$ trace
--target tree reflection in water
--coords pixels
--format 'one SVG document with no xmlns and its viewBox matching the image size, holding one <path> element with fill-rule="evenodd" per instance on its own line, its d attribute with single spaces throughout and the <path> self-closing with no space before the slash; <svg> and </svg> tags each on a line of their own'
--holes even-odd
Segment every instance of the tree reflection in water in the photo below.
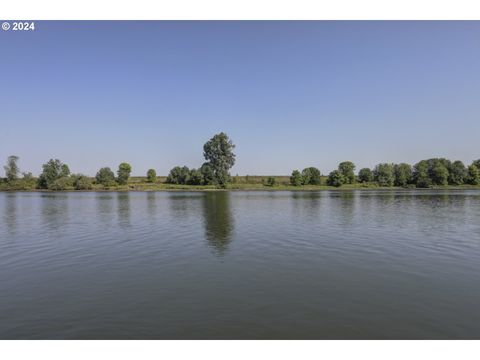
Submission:
<svg viewBox="0 0 480 360">
<path fill-rule="evenodd" d="M 222 256 L 228 248 L 234 228 L 234 218 L 231 210 L 230 197 L 231 196 L 229 192 L 218 191 L 218 192 L 205 193 L 203 200 L 203 211 L 205 234 L 209 244 L 218 256 Z"/>
</svg>

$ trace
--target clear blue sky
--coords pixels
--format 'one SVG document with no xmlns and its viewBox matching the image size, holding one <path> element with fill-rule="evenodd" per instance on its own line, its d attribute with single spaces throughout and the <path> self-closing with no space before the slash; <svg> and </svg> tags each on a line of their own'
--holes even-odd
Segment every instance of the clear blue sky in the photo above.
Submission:
<svg viewBox="0 0 480 360">
<path fill-rule="evenodd" d="M 142 175 L 151 167 L 164 175 L 175 165 L 200 166 L 203 161 L 202 145 L 215 133 L 225 131 L 236 144 L 237 163 L 232 170 L 232 174 L 288 174 L 293 170 L 315 165 L 325 174 L 335 168 L 340 161 L 351 160 L 359 167 L 371 167 L 380 162 L 415 162 L 421 159 L 439 156 L 469 163 L 480 156 L 480 22 L 109 22 L 37 22 L 35 32 L 0 31 L 0 159 L 3 163 L 9 154 L 19 155 L 21 169 L 39 174 L 42 164 L 52 157 L 68 163 L 72 171 L 93 175 L 102 165 L 116 169 L 122 160 L 133 164 L 133 174 Z"/>
</svg>

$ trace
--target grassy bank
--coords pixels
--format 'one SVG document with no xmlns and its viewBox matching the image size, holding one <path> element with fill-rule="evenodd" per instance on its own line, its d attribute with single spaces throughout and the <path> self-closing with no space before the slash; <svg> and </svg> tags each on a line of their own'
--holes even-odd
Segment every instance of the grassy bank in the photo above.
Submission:
<svg viewBox="0 0 480 360">
<path fill-rule="evenodd" d="M 235 190 L 292 191 L 344 190 L 373 189 L 385 190 L 406 189 L 401 187 L 381 187 L 374 183 L 367 183 L 345 184 L 340 187 L 326 186 L 326 177 L 322 177 L 321 185 L 312 185 L 294 186 L 290 185 L 290 176 L 233 176 L 231 182 L 227 184 L 226 189 L 220 189 L 212 185 L 184 185 L 166 184 L 166 176 L 159 176 L 155 182 L 147 182 L 147 177 L 131 177 L 126 185 L 118 185 L 107 187 L 94 183 L 95 178 L 91 178 L 93 185 L 91 191 L 212 191 Z M 50 191 L 36 189 L 36 178 L 26 180 L 17 180 L 12 183 L 8 183 L 4 180 L 0 180 L 0 191 Z M 457 186 L 449 185 L 447 186 L 434 186 L 430 189 L 480 189 L 480 185 L 459 185 Z M 275 185 L 271 186 L 267 185 L 267 179 L 270 177 L 275 178 Z M 74 191 L 73 188 L 64 191 Z M 410 188 L 416 189 L 414 186 Z"/>
</svg>

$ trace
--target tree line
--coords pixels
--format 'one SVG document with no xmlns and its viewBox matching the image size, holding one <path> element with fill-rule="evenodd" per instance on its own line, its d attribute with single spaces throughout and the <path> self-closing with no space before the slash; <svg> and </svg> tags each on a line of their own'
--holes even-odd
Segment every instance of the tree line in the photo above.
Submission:
<svg viewBox="0 0 480 360">
<path fill-rule="evenodd" d="M 24 188 L 33 188 L 55 190 L 91 190 L 94 184 L 100 184 L 107 188 L 119 185 L 127 185 L 133 167 L 128 163 L 124 162 L 119 165 L 116 175 L 109 167 L 102 167 L 96 174 L 94 180 L 83 174 L 72 174 L 68 165 L 57 159 L 51 159 L 42 166 L 42 172 L 38 179 L 34 179 L 31 173 L 21 173 L 18 165 L 19 157 L 14 155 L 8 157 L 7 163 L 4 167 L 6 177 L 5 181 L 13 187 L 21 183 Z M 172 184 L 207 185 L 213 185 L 224 187 L 230 180 L 229 169 L 235 164 L 235 155 L 232 150 L 236 147 L 226 134 L 222 132 L 213 136 L 203 147 L 203 151 L 206 162 L 198 169 L 190 169 L 185 166 L 177 166 L 170 170 L 166 182 Z M 146 174 L 147 182 L 154 183 L 158 179 L 155 169 L 149 169 Z"/>
<path fill-rule="evenodd" d="M 235 155 L 233 151 L 235 147 L 233 143 L 224 132 L 215 135 L 203 145 L 203 154 L 206 161 L 199 169 L 190 169 L 186 166 L 177 166 L 170 170 L 166 182 L 171 184 L 194 185 L 215 185 L 224 188 L 230 180 L 230 176 L 229 169 L 235 164 Z"/>
<path fill-rule="evenodd" d="M 373 169 L 363 168 L 355 173 L 356 165 L 350 161 L 344 161 L 339 164 L 337 169 L 329 173 L 326 180 L 326 185 L 337 187 L 347 184 L 361 183 L 365 185 L 372 184 L 384 187 L 394 186 L 427 188 L 436 185 L 458 185 L 467 184 L 476 185 L 480 184 L 480 159 L 474 161 L 468 167 L 458 160 L 453 162 L 444 158 L 433 158 L 420 161 L 412 166 L 406 163 L 395 164 L 391 163 L 383 163 L 376 165 Z M 36 180 L 31 173 L 21 173 L 18 164 L 19 156 L 9 156 L 4 167 L 6 177 L 3 181 L 15 188 L 15 184 L 21 183 L 23 187 L 28 189 L 33 188 L 55 190 L 91 190 L 95 184 L 100 184 L 107 188 L 119 185 L 127 185 L 133 167 L 128 163 L 124 162 L 119 165 L 116 174 L 108 167 L 101 168 L 96 174 L 94 179 L 82 174 L 72 174 L 68 165 L 57 159 L 51 159 L 42 166 L 42 172 Z M 186 166 L 176 166 L 170 170 L 166 180 L 168 184 L 191 185 L 211 185 L 223 188 L 232 181 L 229 171 L 235 163 L 234 144 L 224 132 L 215 135 L 203 145 L 203 154 L 206 161 L 198 168 L 190 169 Z M 302 171 L 294 170 L 290 177 L 290 184 L 297 187 L 308 185 L 322 185 L 322 176 L 320 170 L 315 167 L 307 167 Z M 147 173 L 147 182 L 154 183 L 158 179 L 155 169 L 149 169 Z M 276 177 L 268 177 L 263 183 L 267 186 L 277 186 Z"/>
<path fill-rule="evenodd" d="M 21 178 L 18 164 L 19 156 L 11 156 L 7 158 L 7 163 L 4 167 L 6 178 L 6 182 L 12 185 L 21 182 L 26 188 L 32 188 L 54 190 L 92 190 L 94 182 L 102 185 L 107 188 L 112 186 L 128 184 L 127 183 L 131 173 L 131 165 L 127 163 L 121 163 L 118 168 L 116 177 L 112 170 L 108 167 L 101 168 L 96 174 L 94 181 L 88 176 L 81 174 L 72 174 L 68 165 L 57 159 L 51 159 L 42 166 L 42 172 L 35 181 L 31 173 L 21 173 Z M 147 174 L 147 181 L 155 182 L 156 176 L 155 170 L 150 169 Z"/>
<path fill-rule="evenodd" d="M 330 172 L 325 183 L 336 188 L 346 184 L 360 183 L 367 184 L 373 183 L 379 186 L 386 187 L 398 186 L 399 187 L 410 187 L 427 188 L 436 185 L 444 186 L 447 185 L 460 185 L 467 184 L 476 185 L 480 184 L 480 159 L 474 161 L 467 168 L 462 161 L 457 160 L 453 162 L 444 158 L 431 158 L 433 159 L 421 160 L 413 166 L 406 163 L 395 164 L 391 163 L 383 163 L 376 165 L 374 169 L 366 168 L 361 169 L 355 175 L 355 164 L 350 161 L 345 161 L 340 163 L 337 170 Z M 292 186 L 311 185 L 317 185 L 321 183 L 321 177 L 320 172 L 317 168 L 311 167 L 304 169 L 301 173 L 297 170 L 294 170 L 290 178 L 290 182 Z"/>
</svg>

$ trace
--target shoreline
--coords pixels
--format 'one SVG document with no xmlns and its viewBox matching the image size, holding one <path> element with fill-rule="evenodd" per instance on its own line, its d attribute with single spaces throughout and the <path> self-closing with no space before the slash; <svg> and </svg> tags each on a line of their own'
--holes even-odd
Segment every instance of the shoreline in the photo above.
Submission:
<svg viewBox="0 0 480 360">
<path fill-rule="evenodd" d="M 0 189 L 0 193 L 11 193 L 15 192 L 28 193 L 97 193 L 120 192 L 244 192 L 307 192 L 340 191 L 382 191 L 386 192 L 395 191 L 417 191 L 448 190 L 452 191 L 480 190 L 480 185 L 441 186 L 436 186 L 427 188 L 407 187 L 367 187 L 355 186 L 348 186 L 336 187 L 328 186 L 310 186 L 294 187 L 282 186 L 270 187 L 266 186 L 260 187 L 240 187 L 221 189 L 223 188 L 207 188 L 192 186 L 186 186 L 175 188 L 170 187 L 162 188 L 145 188 L 141 187 L 125 188 L 116 188 L 102 189 L 100 188 L 88 190 L 76 190 L 72 189 L 64 190 L 32 189 Z"/>
</svg>

